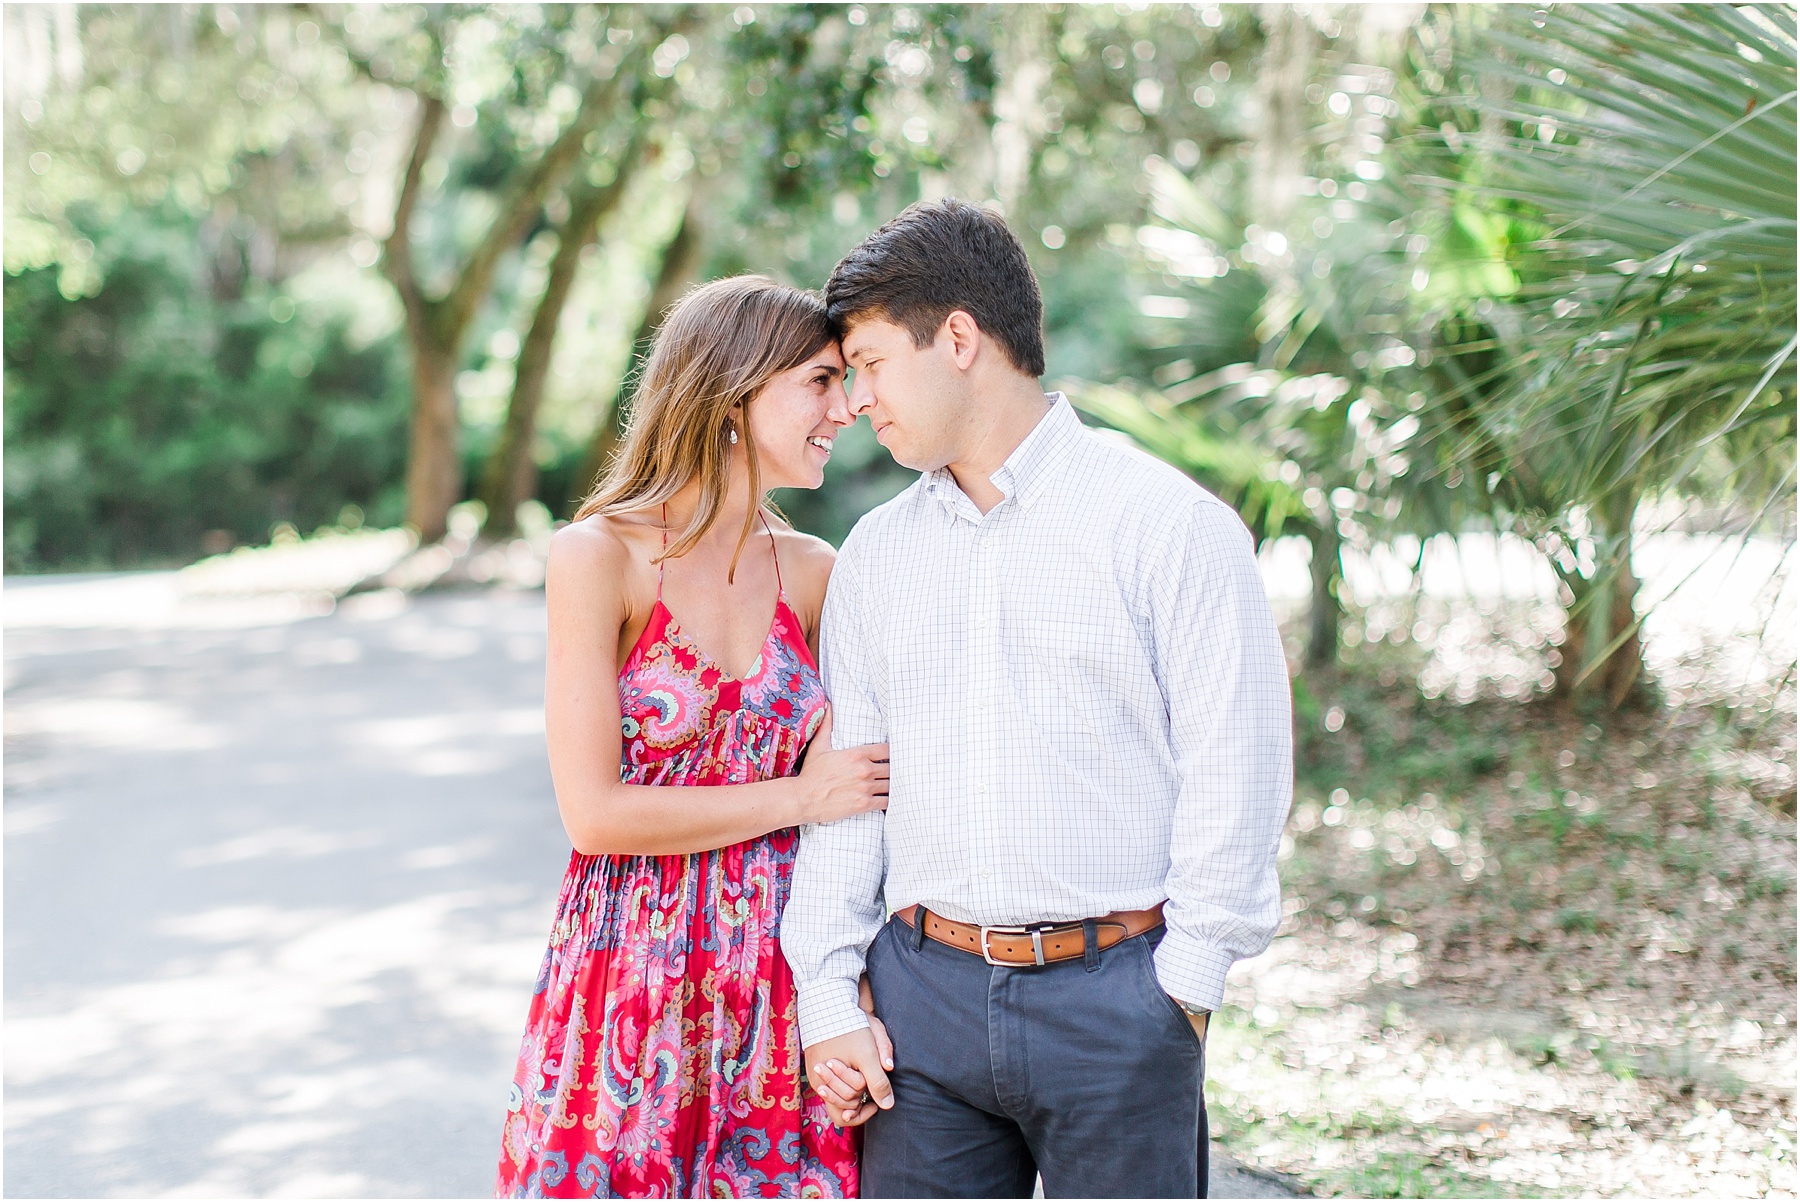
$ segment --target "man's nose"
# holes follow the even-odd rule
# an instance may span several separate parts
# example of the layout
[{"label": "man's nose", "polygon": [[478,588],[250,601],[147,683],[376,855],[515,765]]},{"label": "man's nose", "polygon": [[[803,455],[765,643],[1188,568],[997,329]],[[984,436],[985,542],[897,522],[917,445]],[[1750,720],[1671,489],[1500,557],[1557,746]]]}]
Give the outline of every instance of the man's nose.
[{"label": "man's nose", "polygon": [[846,415],[846,424],[869,410],[875,401],[872,389],[860,371],[852,376],[847,392],[845,409]]}]

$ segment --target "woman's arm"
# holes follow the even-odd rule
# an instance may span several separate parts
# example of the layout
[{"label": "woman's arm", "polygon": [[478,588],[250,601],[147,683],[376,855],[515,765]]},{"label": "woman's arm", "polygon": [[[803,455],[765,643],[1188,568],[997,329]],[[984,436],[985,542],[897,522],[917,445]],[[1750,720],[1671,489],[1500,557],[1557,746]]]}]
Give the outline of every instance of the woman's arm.
[{"label": "woman's arm", "polygon": [[583,854],[680,854],[723,847],[789,826],[828,821],[886,807],[887,777],[886,747],[863,747],[843,752],[830,752],[828,743],[816,748],[800,776],[742,785],[674,787],[628,785],[619,781],[621,749],[617,648],[627,609],[626,585],[632,567],[629,548],[601,524],[592,520],[560,529],[552,541],[547,577],[548,641],[546,676],[546,734],[559,811],[572,844]]}]

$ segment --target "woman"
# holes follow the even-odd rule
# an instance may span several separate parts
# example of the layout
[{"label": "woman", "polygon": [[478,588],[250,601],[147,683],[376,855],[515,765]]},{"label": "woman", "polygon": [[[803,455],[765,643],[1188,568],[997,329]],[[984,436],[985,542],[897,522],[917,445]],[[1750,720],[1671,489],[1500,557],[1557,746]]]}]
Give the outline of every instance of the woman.
[{"label": "woman", "polygon": [[845,369],[819,298],[760,277],[737,277],[695,289],[668,314],[646,367],[622,452],[572,522],[554,537],[548,568],[547,740],[558,805],[573,848],[516,1070],[495,1191],[501,1196],[855,1196],[856,1145],[801,1080],[794,987],[776,938],[797,843],[795,827],[886,807],[886,747],[830,751],[826,705],[816,666],[817,625],[833,554],[826,544],[795,532],[763,503],[767,488],[819,486],[838,426],[830,415]]}]

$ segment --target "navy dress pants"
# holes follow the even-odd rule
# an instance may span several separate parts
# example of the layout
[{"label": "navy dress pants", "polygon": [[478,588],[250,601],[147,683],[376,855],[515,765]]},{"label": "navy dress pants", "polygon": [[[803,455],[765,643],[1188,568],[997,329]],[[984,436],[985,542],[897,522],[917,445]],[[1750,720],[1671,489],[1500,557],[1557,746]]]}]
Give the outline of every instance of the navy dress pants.
[{"label": "navy dress pants", "polygon": [[1156,981],[1152,955],[1164,932],[1162,927],[1082,958],[1023,968],[991,966],[978,956],[925,939],[920,931],[893,917],[868,950],[867,970],[876,1008],[895,1042],[894,1108],[876,1114],[865,1127],[861,1186],[865,1198],[1029,1198],[1039,1173],[1048,1197],[1202,1197],[1207,1179],[1207,1132],[1203,1093],[1204,1050],[1187,1017]]}]

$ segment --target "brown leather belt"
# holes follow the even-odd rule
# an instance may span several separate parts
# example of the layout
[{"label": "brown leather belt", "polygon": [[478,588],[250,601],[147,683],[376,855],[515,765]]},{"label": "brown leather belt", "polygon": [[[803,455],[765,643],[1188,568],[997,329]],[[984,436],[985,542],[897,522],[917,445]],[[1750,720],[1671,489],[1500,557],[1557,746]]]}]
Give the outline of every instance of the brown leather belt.
[{"label": "brown leather belt", "polygon": [[[919,907],[909,906],[895,913],[907,926],[915,925],[915,911],[924,911],[924,935],[948,946],[982,957],[995,966],[1037,966],[1084,956],[1086,949],[1083,922],[1034,924],[1030,926],[979,926],[953,921]],[[1097,950],[1105,950],[1129,938],[1151,931],[1163,923],[1162,903],[1149,909],[1114,912],[1092,920],[1096,928]]]}]

